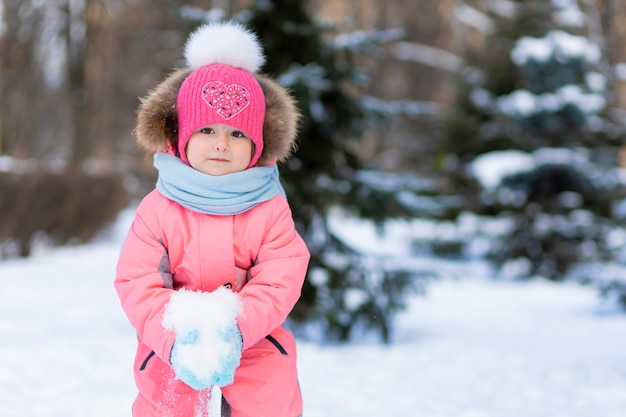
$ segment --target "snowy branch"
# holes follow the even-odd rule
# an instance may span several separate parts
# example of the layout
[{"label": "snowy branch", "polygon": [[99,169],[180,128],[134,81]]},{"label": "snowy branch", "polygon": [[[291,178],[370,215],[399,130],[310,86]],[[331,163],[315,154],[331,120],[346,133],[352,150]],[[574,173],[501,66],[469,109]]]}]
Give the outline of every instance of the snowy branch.
[{"label": "snowy branch", "polygon": [[399,42],[394,45],[393,52],[394,57],[402,61],[412,61],[427,65],[454,73],[460,70],[464,62],[462,58],[457,55],[445,50],[427,45],[410,42]]},{"label": "snowy branch", "polygon": [[393,29],[381,30],[376,30],[364,31],[360,30],[350,33],[341,34],[337,35],[331,44],[332,47],[336,49],[347,49],[357,51],[365,49],[372,46],[395,41],[402,39],[405,35],[404,29],[400,28],[391,28]]},{"label": "snowy branch", "polygon": [[454,13],[456,19],[461,23],[475,28],[488,35],[493,33],[495,29],[495,25],[492,19],[483,12],[466,4],[463,3],[455,8]]},{"label": "snowy branch", "polygon": [[491,12],[502,17],[513,19],[518,11],[520,4],[516,2],[508,0],[489,0],[484,3],[487,3],[486,8]]}]

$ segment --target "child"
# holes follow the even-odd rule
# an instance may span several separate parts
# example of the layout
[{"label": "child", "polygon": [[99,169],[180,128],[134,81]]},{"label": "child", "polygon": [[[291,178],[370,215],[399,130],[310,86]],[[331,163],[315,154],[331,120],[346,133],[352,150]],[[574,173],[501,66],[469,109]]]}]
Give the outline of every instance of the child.
[{"label": "child", "polygon": [[138,144],[155,154],[154,162],[159,174],[155,189],[142,200],[122,249],[117,267],[115,285],[123,308],[139,337],[134,366],[135,379],[139,392],[133,406],[134,417],[185,417],[208,416],[212,387],[222,387],[221,415],[235,417],[299,417],[302,413],[302,401],[297,379],[295,341],[283,324],[300,295],[310,256],[302,238],[298,235],[278,177],[276,163],[286,160],[294,147],[299,112],[287,91],[269,78],[257,73],[264,61],[257,37],[238,24],[226,22],[203,26],[191,35],[184,49],[188,68],[176,70],[156,87],[140,104],[136,129]]}]

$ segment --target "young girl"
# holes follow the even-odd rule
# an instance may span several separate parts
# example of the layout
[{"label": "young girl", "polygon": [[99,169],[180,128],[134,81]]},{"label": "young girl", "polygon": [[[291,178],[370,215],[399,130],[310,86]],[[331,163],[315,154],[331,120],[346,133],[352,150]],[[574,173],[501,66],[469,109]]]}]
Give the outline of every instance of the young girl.
[{"label": "young girl", "polygon": [[276,163],[286,160],[294,147],[299,112],[287,91],[269,78],[257,73],[265,60],[256,36],[238,24],[228,22],[203,26],[191,35],[185,47],[186,68],[175,71],[157,86],[140,104],[136,129],[138,144],[155,155],[154,162],[159,174],[155,189],[142,200],[122,249],[117,267],[115,285],[123,308],[139,337],[134,367],[135,379],[139,393],[132,408],[134,417],[207,417],[212,388],[222,387],[221,415],[235,417],[299,417],[302,413],[302,401],[297,378],[295,341],[283,324],[300,295],[310,255],[296,229],[278,177]]}]

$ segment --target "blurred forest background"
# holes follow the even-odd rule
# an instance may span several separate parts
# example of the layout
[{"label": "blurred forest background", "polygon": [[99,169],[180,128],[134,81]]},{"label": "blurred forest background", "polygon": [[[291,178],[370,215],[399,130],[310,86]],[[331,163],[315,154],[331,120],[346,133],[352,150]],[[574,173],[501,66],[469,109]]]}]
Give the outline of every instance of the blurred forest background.
[{"label": "blurred forest background", "polygon": [[[422,290],[439,272],[416,267],[410,262],[390,262],[349,244],[332,226],[333,217],[354,216],[374,222],[382,235],[388,219],[427,220],[429,232],[412,242],[414,255],[459,260],[477,258],[488,260],[498,274],[521,279],[575,280],[597,286],[600,292],[626,307],[626,282],[622,275],[626,252],[624,185],[620,173],[626,162],[623,146],[626,103],[626,0],[215,0],[211,1],[143,0],[0,0],[0,258],[29,256],[37,240],[55,244],[87,242],[152,188],[156,177],[151,158],[138,151],[132,133],[138,101],[173,68],[183,65],[182,50],[188,33],[201,23],[228,17],[248,24],[263,40],[268,61],[263,70],[294,91],[305,117],[297,155],[280,170],[299,230],[306,239],[313,256],[304,295],[292,315],[295,323],[320,325],[326,338],[344,340],[371,328],[388,341],[393,315],[403,307],[407,293]],[[527,164],[490,184],[481,183],[480,168],[502,165],[511,155]]]}]

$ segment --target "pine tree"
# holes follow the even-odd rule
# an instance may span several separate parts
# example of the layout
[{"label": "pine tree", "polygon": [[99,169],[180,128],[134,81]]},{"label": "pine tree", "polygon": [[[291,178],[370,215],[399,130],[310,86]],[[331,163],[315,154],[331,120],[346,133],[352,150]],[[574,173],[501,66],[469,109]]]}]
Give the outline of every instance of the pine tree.
[{"label": "pine tree", "polygon": [[346,243],[330,225],[330,210],[339,207],[380,223],[389,216],[409,214],[410,210],[397,199],[397,187],[408,189],[407,185],[393,181],[394,187],[381,183],[382,177],[365,171],[351,143],[357,143],[369,121],[384,118],[382,112],[374,112],[358,94],[359,89],[365,86],[366,76],[356,62],[359,54],[387,40],[388,33],[374,31],[358,36],[332,36],[329,29],[314,23],[307,9],[308,2],[299,0],[258,0],[253,7],[239,15],[263,40],[268,59],[263,71],[274,76],[292,90],[299,103],[304,119],[301,125],[298,150],[287,166],[281,168],[281,175],[298,228],[308,244],[312,257],[302,296],[291,316],[299,329],[321,328],[325,338],[333,340],[346,340],[357,330],[374,329],[385,341],[389,341],[394,314],[404,308],[406,296],[419,287],[417,280],[420,273],[404,268],[390,265]]},{"label": "pine tree", "polygon": [[[566,16],[583,15],[574,2],[516,1],[517,12],[512,20],[494,16],[499,28],[489,39],[484,55],[467,57],[471,65],[460,81],[458,104],[449,114],[445,131],[443,154],[456,160],[458,168],[448,174],[465,192],[466,206],[478,213],[504,221],[510,226],[506,232],[493,238],[488,257],[499,270],[522,265],[516,274],[525,277],[541,275],[555,281],[573,277],[585,280],[600,278],[588,266],[618,259],[619,252],[609,239],[610,233],[619,227],[613,202],[624,196],[617,175],[617,151],[623,129],[610,117],[610,94],[601,49],[585,35],[585,28],[572,20],[562,20]],[[504,177],[499,183],[488,186],[479,182],[475,174],[480,165],[505,153],[516,155],[527,166]]]}]

